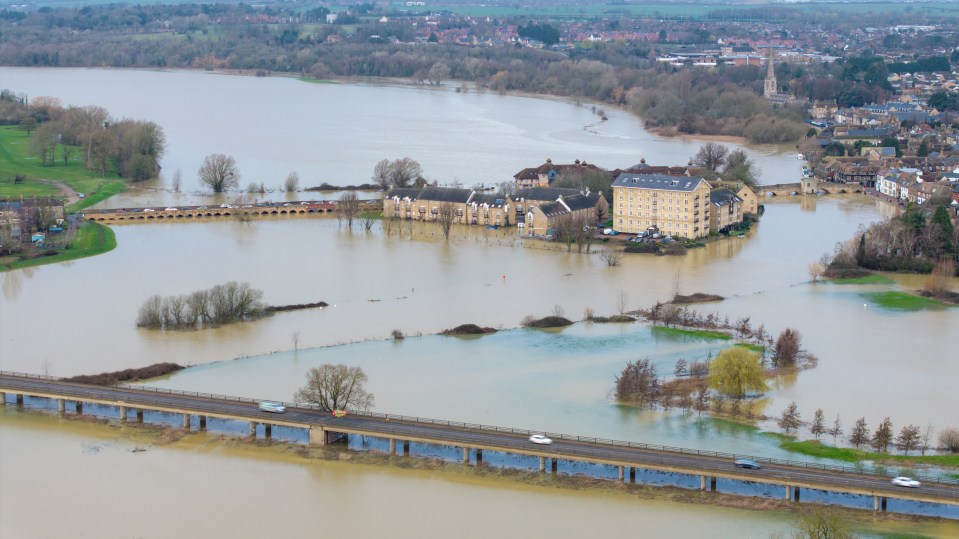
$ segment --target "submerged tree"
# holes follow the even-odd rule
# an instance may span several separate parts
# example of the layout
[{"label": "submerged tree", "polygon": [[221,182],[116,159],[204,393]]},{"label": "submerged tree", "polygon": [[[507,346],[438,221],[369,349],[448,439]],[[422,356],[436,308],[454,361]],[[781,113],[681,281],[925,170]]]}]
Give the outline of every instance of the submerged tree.
[{"label": "submerged tree", "polygon": [[206,157],[198,172],[200,183],[210,188],[214,193],[220,193],[230,189],[236,188],[239,184],[240,174],[237,168],[235,160],[232,156],[221,154],[211,154]]},{"label": "submerged tree", "polygon": [[330,412],[336,410],[367,411],[373,408],[374,396],[365,389],[365,384],[368,380],[367,376],[360,367],[352,367],[342,364],[324,364],[308,371],[306,385],[295,393],[294,401],[316,405],[322,410]]},{"label": "submerged tree", "polygon": [[736,398],[740,398],[750,391],[763,391],[767,388],[759,358],[759,354],[742,347],[731,347],[721,351],[709,365],[709,386],[721,393]]}]

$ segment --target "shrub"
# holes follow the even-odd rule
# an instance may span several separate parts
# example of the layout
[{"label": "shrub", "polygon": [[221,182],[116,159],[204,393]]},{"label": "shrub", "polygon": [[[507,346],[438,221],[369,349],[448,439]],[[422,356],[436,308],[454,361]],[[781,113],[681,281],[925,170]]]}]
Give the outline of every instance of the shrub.
[{"label": "shrub", "polygon": [[939,436],[939,443],[942,448],[954,453],[959,453],[959,429],[951,427],[943,430]]},{"label": "shrub", "polygon": [[405,334],[404,336],[403,332],[398,329],[394,329],[391,334],[393,339],[396,340],[400,340],[405,339]]}]

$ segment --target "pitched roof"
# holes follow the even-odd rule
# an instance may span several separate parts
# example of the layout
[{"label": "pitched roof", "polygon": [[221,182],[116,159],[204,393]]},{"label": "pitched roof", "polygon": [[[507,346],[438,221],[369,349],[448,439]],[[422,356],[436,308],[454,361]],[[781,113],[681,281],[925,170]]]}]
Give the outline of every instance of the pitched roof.
[{"label": "pitched roof", "polygon": [[407,198],[414,200],[419,196],[421,189],[419,188],[392,188],[385,194],[384,198],[398,198],[400,199]]},{"label": "pitched roof", "polygon": [[534,188],[521,189],[516,191],[512,198],[515,200],[523,199],[537,201],[554,201],[559,198],[577,195],[581,193],[578,189],[545,187],[532,187]]},{"label": "pitched roof", "polygon": [[470,204],[481,205],[485,204],[492,207],[502,207],[507,201],[505,195],[497,194],[475,194],[470,200]]},{"label": "pitched roof", "polygon": [[691,192],[695,190],[700,184],[706,181],[702,178],[696,177],[672,176],[661,174],[642,174],[624,173],[619,175],[613,183],[613,187],[641,188],[672,191]]},{"label": "pitched roof", "polygon": [[715,190],[710,193],[710,203],[719,207],[724,206],[733,202],[742,202],[742,198],[740,197],[734,192],[724,188]]},{"label": "pitched roof", "polygon": [[464,188],[434,187],[426,187],[419,193],[418,200],[423,200],[443,202],[465,203],[469,202],[471,197],[474,193],[472,190]]}]

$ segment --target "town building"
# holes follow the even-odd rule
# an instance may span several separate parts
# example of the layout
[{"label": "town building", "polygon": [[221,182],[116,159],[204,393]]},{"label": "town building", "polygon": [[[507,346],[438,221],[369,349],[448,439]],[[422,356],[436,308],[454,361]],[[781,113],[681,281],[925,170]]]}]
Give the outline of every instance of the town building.
[{"label": "town building", "polygon": [[565,175],[580,179],[587,174],[593,173],[608,174],[601,168],[577,159],[573,164],[557,165],[553,164],[551,159],[547,159],[545,163],[537,167],[525,168],[514,175],[516,189],[521,189],[537,187],[549,187],[558,176]]},{"label": "town building", "polygon": [[[583,194],[590,195],[589,190],[583,192],[577,189],[540,187],[517,190],[512,197],[517,215],[517,222],[523,222],[527,214],[532,208],[545,204],[554,203],[562,199]],[[605,197],[597,196],[595,202],[595,218],[597,222],[605,221],[609,215],[609,205]]]},{"label": "town building", "polygon": [[554,202],[537,205],[528,210],[525,219],[525,231],[529,236],[550,238],[558,236],[565,229],[567,233],[572,233],[572,227],[593,227],[596,223],[597,208],[607,202],[600,194],[578,194],[560,198]]},{"label": "town building", "polygon": [[700,177],[671,176],[660,174],[642,174],[624,173],[619,175],[613,183],[613,203],[612,212],[614,228],[619,232],[639,233],[655,225],[663,234],[691,238],[706,237],[709,231],[710,184]]},{"label": "town building", "polygon": [[513,204],[510,196],[479,194],[470,189],[443,187],[426,187],[424,188],[394,188],[387,192],[383,200],[383,214],[385,218],[426,221],[435,221],[439,219],[445,205],[449,204],[453,213],[453,222],[459,224],[493,226],[510,226],[516,223],[513,211]]},{"label": "town building", "polygon": [[739,224],[743,222],[743,199],[730,189],[723,188],[714,190],[710,194],[709,199],[710,203],[709,220],[709,226],[710,230],[718,232],[727,232],[731,229],[737,228]]}]

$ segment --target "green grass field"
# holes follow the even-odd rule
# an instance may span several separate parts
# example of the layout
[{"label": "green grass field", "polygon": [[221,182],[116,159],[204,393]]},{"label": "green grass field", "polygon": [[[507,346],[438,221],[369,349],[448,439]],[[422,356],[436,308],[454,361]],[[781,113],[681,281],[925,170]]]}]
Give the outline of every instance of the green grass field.
[{"label": "green grass field", "polygon": [[893,284],[896,282],[891,279],[882,275],[877,274],[873,274],[862,277],[854,278],[841,278],[830,281],[835,284]]},{"label": "green grass field", "polygon": [[[57,196],[61,194],[57,186],[49,181],[60,181],[77,191],[92,196],[102,189],[106,189],[113,194],[119,192],[116,186],[106,188],[110,184],[115,183],[124,184],[115,174],[109,174],[104,178],[84,166],[80,148],[74,148],[66,166],[60,158],[61,152],[57,152],[58,159],[54,165],[45,167],[41,165],[39,159],[30,155],[28,134],[15,126],[0,127],[0,198],[44,196]],[[24,176],[26,180],[19,184],[13,183],[16,175]]]},{"label": "green grass field", "polygon": [[674,337],[689,337],[705,339],[720,340],[731,340],[732,336],[726,333],[717,331],[701,330],[692,330],[682,329],[660,326],[654,326],[652,329],[653,334]]},{"label": "green grass field", "polygon": [[765,351],[765,347],[757,344],[749,343],[737,343],[733,346],[741,347],[754,352],[761,354]]},{"label": "green grass field", "polygon": [[826,445],[816,440],[797,441],[791,437],[779,435],[780,447],[788,451],[821,458],[826,458],[853,463],[863,461],[870,461],[893,462],[900,465],[917,464],[924,464],[940,466],[959,467],[959,454],[941,455],[932,455],[920,456],[916,450],[913,455],[903,455],[865,451],[851,448],[843,448]]},{"label": "green grass field", "polygon": [[93,222],[87,222],[78,230],[73,242],[69,247],[60,251],[57,255],[47,256],[0,265],[0,271],[6,271],[73,260],[98,255],[110,251],[116,247],[116,240],[114,232],[109,227]]},{"label": "green grass field", "polygon": [[894,310],[907,311],[916,311],[932,307],[948,307],[948,305],[942,302],[903,292],[894,291],[883,292],[865,293],[863,296],[883,308]]}]

